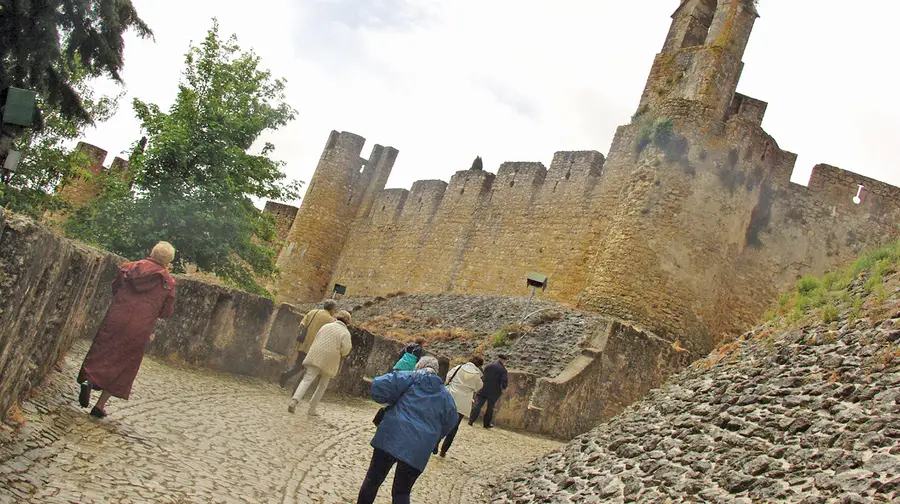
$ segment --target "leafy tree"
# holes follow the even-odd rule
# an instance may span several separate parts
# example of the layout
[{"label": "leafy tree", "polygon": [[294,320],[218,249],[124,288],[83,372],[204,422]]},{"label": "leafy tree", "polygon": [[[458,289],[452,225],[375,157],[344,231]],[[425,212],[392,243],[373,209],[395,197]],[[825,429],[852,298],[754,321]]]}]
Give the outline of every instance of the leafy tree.
[{"label": "leafy tree", "polygon": [[191,47],[186,56],[186,66],[175,102],[166,113],[156,105],[134,100],[134,108],[148,139],[147,150],[133,158],[133,189],[115,176],[106,176],[107,193],[94,203],[76,212],[67,224],[69,233],[129,257],[139,257],[161,238],[172,242],[178,250],[175,269],[182,272],[188,263],[252,292],[266,293],[256,280],[275,273],[275,252],[265,244],[275,240],[274,222],[253,205],[251,198],[297,199],[301,182],[286,183],[281,163],[270,158],[275,146],[266,142],[259,153],[250,152],[263,132],[281,127],[294,118],[295,112],[284,101],[285,80],[273,78],[269,71],[259,69],[259,58],[252,52],[243,52],[232,35],[227,41],[220,38],[216,20],[202,44]]},{"label": "leafy tree", "polygon": [[120,72],[124,64],[124,32],[133,29],[142,37],[152,37],[152,32],[138,15],[130,0],[0,0],[0,89],[13,85],[33,90],[45,98],[50,108],[58,110],[64,118],[88,121],[92,119],[90,108],[83,103],[83,88],[79,89],[72,72],[82,72],[91,77],[104,75],[121,83]]},{"label": "leafy tree", "polygon": [[[9,185],[0,184],[0,206],[38,218],[47,210],[56,210],[65,207],[65,203],[53,193],[62,182],[76,176],[90,176],[85,169],[90,161],[87,157],[73,150],[69,145],[80,136],[89,122],[82,118],[63,115],[60,109],[47,108],[43,116],[43,127],[39,130],[30,128],[13,142],[13,149],[22,152],[23,156],[16,173],[10,180]],[[90,85],[87,72],[77,63],[70,74],[69,84],[81,98],[81,106],[95,122],[105,121],[116,112],[121,95],[96,97]]]},{"label": "leafy tree", "polygon": [[473,162],[471,166],[470,170],[475,170],[479,171],[483,170],[483,162],[481,157],[477,156]]}]

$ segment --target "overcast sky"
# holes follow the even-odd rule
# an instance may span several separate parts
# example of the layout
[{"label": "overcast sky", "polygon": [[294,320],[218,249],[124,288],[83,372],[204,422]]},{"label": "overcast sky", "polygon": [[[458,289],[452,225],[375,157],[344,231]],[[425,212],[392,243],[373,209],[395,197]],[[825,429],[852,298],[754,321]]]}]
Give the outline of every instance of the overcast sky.
[{"label": "overcast sky", "polygon": [[[275,157],[285,160],[287,176],[309,182],[330,130],[349,131],[366,137],[365,157],[375,143],[392,146],[401,151],[387,186],[409,188],[416,179],[448,179],[456,171],[468,168],[476,154],[483,156],[486,169],[494,172],[502,161],[542,161],[548,168],[555,150],[596,150],[607,154],[616,127],[629,121],[636,108],[654,56],[662,46],[678,0],[255,0],[132,0],[155,33],[155,42],[128,37],[124,76],[128,92],[116,117],[86,133],[85,140],[111,152],[107,162],[142,136],[130,105],[133,96],[168,108],[175,95],[187,48],[204,37],[213,16],[219,18],[222,35],[236,34],[242,47],[254,49],[273,73],[288,79],[288,101],[298,112],[295,122],[266,138],[276,143]],[[744,59],[746,64],[739,92],[770,102],[764,126],[782,148],[800,154],[793,180],[806,185],[813,164],[824,162],[900,186],[900,106],[897,101],[900,1],[872,0],[852,4],[836,0],[760,0],[760,17]]]}]

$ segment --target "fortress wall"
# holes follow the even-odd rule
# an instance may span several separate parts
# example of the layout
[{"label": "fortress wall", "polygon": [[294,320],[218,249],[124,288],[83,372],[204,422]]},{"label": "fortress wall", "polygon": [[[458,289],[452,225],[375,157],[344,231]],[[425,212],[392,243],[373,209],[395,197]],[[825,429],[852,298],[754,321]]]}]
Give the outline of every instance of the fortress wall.
[{"label": "fortress wall", "polygon": [[[900,188],[827,165],[817,165],[814,170],[808,187],[791,183],[778,189],[770,205],[768,216],[760,233],[760,247],[747,248],[739,264],[740,275],[734,285],[734,290],[742,292],[740,311],[746,312],[745,319],[756,320],[763,311],[772,306],[777,293],[793,286],[800,277],[806,275],[820,275],[850,262],[864,250],[879,246],[893,239],[900,238]],[[858,205],[852,201],[858,190],[858,185],[864,185]]]},{"label": "fortress wall", "polygon": [[[69,180],[65,180],[58,189],[58,194],[74,208],[81,207],[97,197],[99,189],[97,183],[89,179],[80,177],[75,177]],[[88,164],[85,168],[92,176],[96,177],[101,175],[104,170],[103,164],[108,154],[107,151],[96,146],[83,142],[79,142],[76,146],[75,151],[81,155],[85,156]]]},{"label": "fortress wall", "polygon": [[593,191],[601,175],[603,155],[593,151],[557,153],[549,170],[536,162],[508,162],[501,165],[496,176],[488,172],[467,170],[455,173],[449,184],[438,181],[418,181],[403,199],[404,190],[384,190],[378,197],[371,213],[354,224],[350,239],[338,265],[333,282],[345,284],[354,292],[375,295],[398,291],[415,292],[447,292],[497,294],[521,294],[527,292],[524,280],[529,272],[538,271],[550,276],[549,296],[571,302],[583,286],[584,254],[590,242],[594,211]]},{"label": "fortress wall", "polygon": [[688,337],[683,346],[699,353],[709,351],[721,333],[744,323],[731,316],[731,304],[740,301],[729,297],[735,263],[746,244],[753,211],[768,179],[779,173],[780,157],[771,154],[760,156],[775,142],[758,127],[749,128],[739,120],[725,126],[722,138],[708,134],[711,125],[677,119],[674,137],[666,147],[651,145],[639,153],[640,123],[620,128],[606,164],[598,198],[608,202],[607,223],[602,223],[598,238],[588,257],[590,262],[587,286],[579,301],[579,306],[623,319],[638,322],[664,337]]},{"label": "fortress wall", "polygon": [[[264,208],[263,212],[273,217],[275,221],[275,231],[279,242],[284,242],[287,238],[289,232],[299,210],[297,207],[271,201],[267,201]],[[279,247],[276,253],[281,251],[281,247]]]}]

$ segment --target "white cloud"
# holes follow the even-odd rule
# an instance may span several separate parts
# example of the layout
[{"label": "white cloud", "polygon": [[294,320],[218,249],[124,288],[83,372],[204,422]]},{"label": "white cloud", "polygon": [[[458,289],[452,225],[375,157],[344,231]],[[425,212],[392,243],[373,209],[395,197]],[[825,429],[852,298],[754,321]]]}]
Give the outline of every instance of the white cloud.
[{"label": "white cloud", "polygon": [[[645,0],[640,2],[560,0],[551,3],[528,0],[417,0],[260,0],[250,6],[230,0],[134,0],[139,12],[157,33],[155,42],[128,39],[125,76],[129,94],[167,107],[173,99],[188,43],[203,38],[213,15],[219,18],[223,34],[236,33],[243,47],[253,48],[275,75],[287,77],[289,102],[299,111],[297,121],[269,137],[277,146],[276,156],[286,161],[288,176],[309,181],[331,129],[356,132],[374,143],[394,146],[401,151],[388,186],[409,188],[414,180],[432,178],[448,180],[454,171],[467,168],[475,155],[481,155],[492,172],[502,161],[543,161],[547,166],[555,151],[595,149],[606,154],[617,126],[627,122],[637,105],[652,59],[662,46],[676,2],[672,0]],[[900,143],[900,108],[892,101],[897,71],[891,63],[896,42],[892,23],[900,12],[898,4],[884,0],[864,9],[850,9],[836,0],[798,0],[782,2],[763,0],[760,18],[747,52],[740,92],[770,102],[764,126],[784,148],[800,154],[794,180],[804,184],[814,163],[825,162],[900,186],[900,171],[892,147]],[[141,136],[127,102],[117,116],[88,133],[85,140],[118,153]]]}]

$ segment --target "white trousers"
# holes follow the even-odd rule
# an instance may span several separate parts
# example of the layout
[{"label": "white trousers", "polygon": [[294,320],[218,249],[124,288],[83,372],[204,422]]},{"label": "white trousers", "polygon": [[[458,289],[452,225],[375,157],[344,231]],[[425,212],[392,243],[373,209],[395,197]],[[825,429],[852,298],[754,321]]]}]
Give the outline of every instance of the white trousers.
[{"label": "white trousers", "polygon": [[315,391],[310,400],[310,410],[314,412],[318,404],[327,389],[330,381],[329,377],[322,375],[320,369],[314,366],[307,366],[306,371],[300,383],[293,396],[293,400],[301,401],[306,393],[313,383],[318,377],[318,383]]}]

